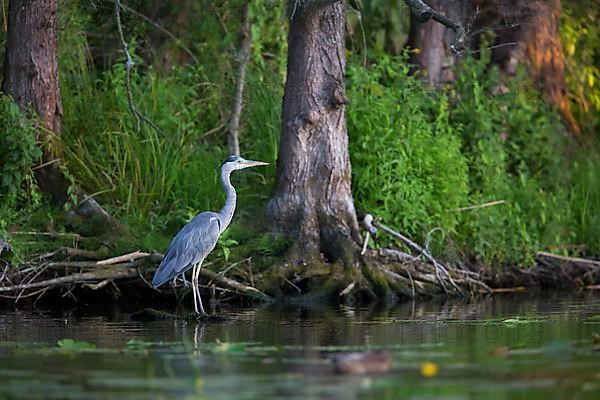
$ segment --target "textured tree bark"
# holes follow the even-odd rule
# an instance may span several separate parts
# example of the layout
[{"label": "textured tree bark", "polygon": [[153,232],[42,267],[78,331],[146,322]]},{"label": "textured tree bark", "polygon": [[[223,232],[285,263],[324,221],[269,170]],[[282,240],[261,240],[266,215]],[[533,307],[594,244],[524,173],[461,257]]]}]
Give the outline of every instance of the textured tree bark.
[{"label": "textured tree bark", "polygon": [[[413,12],[411,16],[409,36],[407,42],[408,47],[415,50],[411,53],[410,62],[427,73],[427,82],[432,86],[438,86],[442,83],[455,80],[452,68],[456,59],[450,50],[450,46],[456,35],[452,29],[434,20],[430,19],[424,22]],[[430,0],[426,3],[437,11],[456,21],[461,21],[466,9],[465,1],[460,2],[443,0]]]},{"label": "textured tree bark", "polygon": [[[492,60],[499,65],[502,71],[509,75],[515,74],[519,64],[525,64],[532,80],[544,94],[550,103],[556,106],[560,111],[566,125],[574,134],[579,134],[580,130],[572,114],[568,100],[564,74],[564,57],[559,32],[560,15],[562,10],[560,0],[475,0],[476,5],[480,8],[479,16],[474,24],[478,27],[495,28],[496,36],[494,45],[500,45],[492,50]],[[514,41],[515,45],[501,46]]]},{"label": "textured tree bark", "polygon": [[[62,204],[70,200],[68,194],[68,182],[60,169],[62,162],[60,158],[59,136],[61,128],[62,109],[59,88],[57,54],[57,0],[10,0],[9,5],[8,22],[2,91],[11,96],[22,109],[30,108],[37,113],[44,128],[40,130],[39,139],[43,144],[42,166],[35,169],[36,179],[41,191],[49,196],[57,203]],[[105,230],[116,228],[122,230],[122,226],[115,220],[93,199],[80,189],[76,187],[75,192],[79,200],[75,210],[79,215],[87,218],[94,217],[106,222]]]},{"label": "textured tree bark", "polygon": [[39,116],[46,129],[39,136],[44,145],[42,163],[46,166],[36,169],[35,173],[40,189],[57,201],[65,202],[68,183],[57,166],[58,151],[56,143],[61,127],[62,109],[60,99],[58,79],[56,26],[57,10],[56,0],[10,0],[9,5],[7,37],[4,67],[4,79],[2,90],[13,98],[20,107],[24,109],[31,107]]},{"label": "textured tree bark", "polygon": [[358,225],[351,190],[351,169],[348,151],[348,140],[345,115],[346,98],[344,81],[345,65],[345,1],[302,1],[291,5],[293,11],[288,40],[288,69],[283,104],[281,142],[278,156],[275,193],[268,206],[268,211],[273,220],[275,229],[293,239],[294,243],[288,255],[294,263],[309,263],[321,261],[321,254],[331,261],[353,262],[353,256],[358,254]]}]

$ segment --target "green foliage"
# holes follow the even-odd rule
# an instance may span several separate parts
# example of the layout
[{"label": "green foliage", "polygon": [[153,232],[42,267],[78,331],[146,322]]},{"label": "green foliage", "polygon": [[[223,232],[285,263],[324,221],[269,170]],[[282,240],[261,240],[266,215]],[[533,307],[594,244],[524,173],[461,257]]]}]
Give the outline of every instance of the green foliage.
[{"label": "green foliage", "polygon": [[599,65],[600,55],[598,44],[600,40],[600,27],[597,22],[600,15],[600,7],[590,1],[579,1],[577,2],[563,2],[563,11],[560,32],[562,44],[566,55],[565,62],[566,78],[573,104],[574,113],[586,133],[592,134],[600,132],[600,69]]},{"label": "green foliage", "polygon": [[446,97],[432,95],[418,79],[408,76],[408,66],[401,59],[383,58],[369,70],[358,67],[350,68],[348,82],[348,94],[351,104],[348,110],[348,124],[353,172],[353,193],[358,208],[382,218],[385,222],[421,241],[431,229],[441,228],[444,233],[454,232],[457,224],[457,214],[449,211],[465,203],[468,187],[467,163],[461,152],[460,133],[449,121],[449,111]]},{"label": "green foliage", "polygon": [[[524,73],[511,81],[505,94],[498,93],[499,76],[495,69],[486,67],[488,55],[484,53],[479,61],[467,60],[461,64],[455,89],[456,104],[452,112],[452,123],[463,125],[463,154],[469,159],[471,183],[470,204],[479,204],[502,199],[504,204],[493,207],[486,207],[462,213],[460,236],[457,240],[476,257],[489,263],[512,262],[532,264],[536,252],[545,249],[564,253],[576,244],[585,243],[587,251],[598,252],[599,244],[584,227],[591,222],[592,214],[582,210],[585,188],[571,189],[573,185],[586,178],[582,177],[577,158],[586,159],[587,165],[597,170],[599,166],[592,152],[567,141],[568,135],[557,116],[527,83]],[[600,213],[600,201],[587,205]],[[598,178],[587,178],[585,185]]]},{"label": "green foliage", "polygon": [[[72,32],[64,32],[60,50],[63,106],[64,110],[63,135],[65,154],[70,170],[85,189],[99,198],[117,217],[131,225],[140,243],[146,248],[163,249],[171,235],[198,212],[209,209],[218,210],[225,199],[217,174],[219,165],[226,154],[222,133],[231,104],[230,83],[211,63],[233,57],[233,53],[216,56],[209,62],[173,68],[165,77],[135,54],[142,54],[142,49],[130,39],[130,52],[134,55],[136,66],[132,72],[132,95],[137,108],[160,128],[160,133],[144,124],[136,131],[135,120],[128,107],[123,60],[108,70],[99,72],[92,66],[85,38],[79,34],[77,24],[71,24]],[[240,195],[240,212],[264,206],[272,183],[264,179],[264,173],[272,173],[277,153],[282,90],[281,75],[271,73],[280,66],[267,60],[261,63],[255,61],[248,73],[241,139],[244,156],[272,162],[271,171],[244,171],[233,176]],[[269,5],[258,2],[251,7],[251,15],[259,19],[258,12]],[[227,258],[236,239],[231,239],[220,253]],[[257,24],[270,32],[265,21],[260,20]],[[215,14],[201,24],[211,25]],[[264,49],[275,50],[265,39]],[[118,248],[132,246],[129,239]],[[209,44],[219,46],[219,41],[210,39]]]},{"label": "green foliage", "polygon": [[355,0],[349,2],[347,15],[350,47],[357,52],[363,53],[365,44],[368,51],[380,55],[389,54],[396,55],[401,53],[406,41],[410,24],[410,10],[403,0]]},{"label": "green foliage", "polygon": [[[440,92],[429,92],[417,78],[408,76],[408,68],[402,59],[383,58],[367,70],[355,66],[349,69],[348,92],[352,104],[348,107],[348,121],[353,172],[353,193],[358,209],[379,216],[384,222],[422,242],[431,243],[434,251],[446,256],[455,251],[488,264],[509,263],[532,264],[537,251],[544,250],[567,253],[579,249],[595,255],[600,249],[597,226],[600,210],[598,145],[586,149],[568,141],[567,134],[558,117],[528,84],[524,73],[514,79],[504,91],[500,89],[498,72],[488,66],[488,54],[484,52],[480,60],[465,59],[457,73],[458,81],[447,89],[448,97]],[[381,236],[377,243],[387,245],[388,241]],[[494,206],[484,206],[491,201],[502,201]],[[434,230],[440,230],[442,234],[431,238]]]},{"label": "green foliage", "polygon": [[73,339],[70,339],[62,339],[57,342],[57,350],[64,352],[75,352],[95,349],[97,347],[92,343],[84,341],[77,341]]},{"label": "green foliage", "polygon": [[[205,108],[198,99],[199,86],[204,82],[201,69],[186,70],[161,80],[150,70],[144,77],[134,76],[133,91],[135,98],[139,99],[138,108],[162,129],[158,132],[144,124],[138,133],[135,127],[135,118],[129,113],[123,86],[124,68],[119,64],[111,71],[107,71],[93,89],[90,98],[64,90],[64,108],[70,111],[65,117],[63,137],[67,147],[67,158],[71,169],[93,194],[105,192],[104,196],[123,205],[123,211],[140,219],[147,218],[151,212],[167,213],[171,210],[193,208],[214,208],[219,199],[215,171],[224,155],[222,148],[215,148],[198,140],[211,121],[210,108]],[[89,107],[90,101],[95,101],[95,107]],[[86,134],[81,135],[82,128]]]},{"label": "green foliage", "polygon": [[459,73],[455,96],[459,99],[452,113],[453,123],[463,125],[464,153],[470,160],[471,189],[470,204],[479,204],[500,200],[506,203],[493,207],[488,207],[462,213],[462,242],[469,245],[474,255],[488,262],[501,262],[505,261],[532,262],[535,252],[546,246],[568,243],[572,238],[570,234],[561,230],[569,219],[568,210],[559,207],[566,201],[566,194],[561,187],[561,164],[565,161],[561,155],[565,144],[560,138],[565,136],[565,132],[559,121],[522,77],[514,80],[505,94],[495,94],[499,80],[496,71],[485,67],[487,61],[485,53],[480,61],[468,60],[463,63]]},{"label": "green foliage", "polygon": [[[479,60],[466,59],[461,64],[456,84],[439,91],[427,88],[421,81],[409,75],[406,57],[387,57],[385,53],[397,53],[405,39],[407,15],[403,1],[381,0],[364,2],[361,20],[349,9],[350,49],[361,56],[349,61],[347,88],[350,104],[347,109],[354,198],[359,212],[370,212],[417,241],[428,244],[440,256],[450,258],[450,253],[487,263],[531,263],[537,251],[600,253],[600,145],[592,141],[584,148],[569,142],[557,117],[520,76],[503,91],[486,51]],[[160,6],[160,23],[179,39],[174,40],[129,11],[122,14],[125,33],[136,64],[132,77],[132,96],[139,110],[161,128],[159,133],[143,123],[139,133],[128,108],[122,52],[102,37],[115,33],[112,3],[100,3],[92,10],[85,1],[63,0],[60,15],[60,77],[64,112],[62,140],[70,176],[131,228],[134,238],[120,237],[115,251],[130,252],[133,242],[141,248],[163,250],[176,231],[198,211],[220,209],[224,199],[216,171],[226,154],[224,133],[232,103],[242,2],[197,2],[191,0]],[[278,151],[286,53],[286,3],[258,0],[250,4],[253,43],[247,78],[240,139],[243,155],[272,163],[268,168],[240,172],[233,177],[240,196],[237,217],[212,256],[235,262],[248,256],[267,263],[284,252],[290,243],[269,234],[261,216],[272,190]],[[40,204],[31,169],[40,155],[34,122],[24,117],[8,98],[0,98],[0,118],[5,128],[0,140],[1,194],[12,203],[0,208],[0,235],[12,228],[66,231],[53,209]],[[580,107],[576,113],[590,133],[598,129],[600,103],[598,93],[597,43],[598,29],[583,8],[567,5],[561,31],[566,50],[568,80]],[[12,236],[11,243],[18,257],[73,240],[44,240]],[[156,13],[148,2],[136,0],[126,4],[145,15]],[[377,54],[376,62],[363,69],[363,27],[369,54]],[[178,66],[183,45],[192,52],[199,62]],[[391,240],[382,233],[376,244],[389,245]],[[503,204],[479,207],[500,199]]]},{"label": "green foliage", "polygon": [[0,120],[3,124],[3,131],[0,137],[0,193],[2,197],[2,201],[7,207],[15,202],[18,198],[29,197],[35,202],[39,201],[32,169],[37,160],[41,157],[41,151],[36,141],[37,131],[35,121],[22,113],[19,108],[10,97],[0,94]]}]

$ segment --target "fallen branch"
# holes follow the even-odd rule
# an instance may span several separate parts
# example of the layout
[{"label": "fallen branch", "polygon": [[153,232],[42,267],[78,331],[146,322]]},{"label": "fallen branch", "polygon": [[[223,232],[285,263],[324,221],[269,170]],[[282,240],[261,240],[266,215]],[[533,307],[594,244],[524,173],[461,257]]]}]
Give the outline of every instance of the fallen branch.
[{"label": "fallen branch", "polygon": [[577,263],[591,265],[598,267],[600,267],[600,261],[592,260],[583,258],[566,256],[559,255],[547,252],[540,251],[536,253],[538,257],[546,257],[569,262],[573,263]]},{"label": "fallen branch", "polygon": [[93,251],[76,248],[66,247],[61,247],[57,249],[48,253],[42,254],[36,257],[35,260],[41,260],[53,257],[59,254],[64,254],[68,256],[79,257],[94,260],[98,260],[105,256],[106,248],[102,248],[99,250]]},{"label": "fallen branch", "polygon": [[[65,276],[34,282],[31,278],[28,283],[23,283],[7,286],[0,286],[0,292],[7,292],[21,290],[26,290],[41,287],[52,287],[69,283],[82,283],[90,281],[95,281],[119,279],[137,276],[137,267],[149,263],[156,263],[162,261],[162,254],[158,253],[151,253],[145,257],[126,263],[116,264],[108,268],[98,269],[92,271],[70,274]],[[43,266],[46,268],[68,267],[79,268],[84,268],[92,266],[97,266],[97,262],[82,261],[76,262],[64,262],[48,263]]]},{"label": "fallen branch", "polygon": [[137,268],[124,268],[120,266],[115,266],[110,268],[98,270],[90,272],[72,274],[65,276],[41,281],[2,287],[0,287],[0,292],[7,292],[19,290],[25,290],[46,287],[52,287],[69,283],[82,283],[88,281],[119,279],[133,277],[137,275]]},{"label": "fallen branch", "polygon": [[398,262],[407,263],[416,261],[419,258],[403,252],[399,250],[386,248],[376,250],[378,255]]},{"label": "fallen branch", "polygon": [[103,260],[97,262],[97,265],[111,265],[120,263],[125,262],[131,262],[137,259],[151,256],[152,254],[144,252],[136,251],[134,252],[115,257]]},{"label": "fallen branch", "polygon": [[81,235],[74,233],[49,232],[45,232],[25,231],[15,231],[17,232],[13,232],[10,234],[17,235],[27,235],[38,236],[59,237],[72,237],[78,240],[82,238]]},{"label": "fallen branch", "polygon": [[505,204],[507,202],[504,200],[496,200],[498,201],[493,201],[477,205],[467,206],[454,209],[450,210],[454,212],[459,212],[472,210],[489,207],[499,205]]},{"label": "fallen branch", "polygon": [[234,289],[238,292],[253,298],[257,298],[264,301],[272,301],[273,299],[268,295],[253,287],[245,285],[236,281],[204,268],[200,268],[200,275],[208,279],[216,282],[227,287]]},{"label": "fallen branch", "polygon": [[527,289],[523,286],[517,286],[519,287],[505,288],[497,288],[491,289],[491,293],[508,293],[523,292]]},{"label": "fallen branch", "polygon": [[223,276],[232,269],[246,262],[250,262],[252,259],[252,257],[248,257],[244,259],[243,259],[232,264],[226,268],[218,272],[219,274]]},{"label": "fallen branch", "polygon": [[355,286],[356,285],[356,281],[353,281],[345,287],[339,294],[339,296],[345,296],[350,293]]},{"label": "fallen branch", "polygon": [[434,265],[434,267],[437,279],[444,290],[446,291],[445,282],[439,274],[440,271],[444,273],[447,277],[451,285],[460,293],[462,293],[462,291],[458,286],[450,275],[447,269],[431,255],[428,251],[411,240],[405,236],[382,224],[378,222],[375,222],[374,225],[379,228],[404,242],[415,250],[419,252]]}]

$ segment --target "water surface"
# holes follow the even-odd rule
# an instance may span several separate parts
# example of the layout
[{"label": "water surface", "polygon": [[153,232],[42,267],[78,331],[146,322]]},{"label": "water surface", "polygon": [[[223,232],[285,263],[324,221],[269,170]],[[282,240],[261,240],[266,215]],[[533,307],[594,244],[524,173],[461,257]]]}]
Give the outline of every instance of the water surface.
[{"label": "water surface", "polygon": [[[270,306],[225,311],[232,319],[218,323],[199,323],[176,320],[135,321],[116,309],[102,315],[82,315],[75,311],[58,315],[43,311],[32,312],[4,311],[0,314],[0,399],[253,399],[257,398],[306,399],[473,399],[531,399],[600,399],[600,349],[593,342],[593,335],[600,332],[600,294],[586,293],[578,295],[537,296],[509,295],[483,299],[475,303],[447,302],[407,303],[395,306],[376,305],[371,307],[292,307]],[[335,374],[330,361],[332,355],[344,352],[387,350],[393,357],[393,369],[386,374],[356,375]]]}]

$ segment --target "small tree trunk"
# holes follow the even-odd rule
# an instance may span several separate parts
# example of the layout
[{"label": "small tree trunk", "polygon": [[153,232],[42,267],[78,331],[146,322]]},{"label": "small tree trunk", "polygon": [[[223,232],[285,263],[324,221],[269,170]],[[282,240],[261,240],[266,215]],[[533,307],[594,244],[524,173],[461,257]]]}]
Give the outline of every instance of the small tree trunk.
[{"label": "small tree trunk", "polygon": [[57,12],[57,0],[10,0],[9,5],[7,37],[4,67],[4,79],[2,90],[13,98],[21,108],[31,107],[39,116],[48,133],[41,133],[40,138],[44,145],[42,163],[47,166],[36,169],[36,177],[41,190],[57,201],[63,202],[66,200],[67,182],[55,161],[58,156],[57,137],[60,133],[62,109],[60,99],[58,79],[56,26]]},{"label": "small tree trunk", "polygon": [[[410,29],[407,42],[407,46],[413,50],[410,57],[410,62],[419,68],[427,72],[427,82],[432,86],[438,86],[442,83],[454,80],[454,74],[452,68],[455,62],[455,58],[450,51],[450,45],[453,41],[456,34],[453,30],[442,24],[432,19],[425,22],[421,22],[415,13],[411,13]],[[431,0],[426,3],[437,11],[456,21],[461,21],[465,8],[465,4],[456,2],[449,2],[446,0]]]},{"label": "small tree trunk", "polygon": [[288,69],[283,104],[281,142],[278,156],[275,193],[269,204],[268,210],[277,230],[293,238],[294,244],[290,253],[293,262],[311,263],[320,260],[320,253],[330,260],[352,261],[350,256],[357,254],[359,237],[357,220],[351,192],[351,169],[348,151],[348,140],[345,113],[346,98],[344,81],[345,65],[345,1],[305,1],[296,3],[292,0],[291,5],[293,12],[288,41]]},{"label": "small tree trunk", "polygon": [[242,11],[242,23],[240,35],[240,47],[237,60],[239,64],[235,85],[234,100],[231,115],[227,132],[227,148],[230,155],[240,155],[239,137],[240,129],[240,120],[242,112],[246,72],[250,54],[251,46],[251,38],[249,8],[249,0],[243,2]]},{"label": "small tree trunk", "polygon": [[[509,75],[515,74],[519,64],[526,64],[530,78],[545,95],[549,102],[559,109],[566,125],[574,134],[579,134],[580,130],[576,123],[571,111],[567,95],[564,73],[564,54],[562,48],[559,31],[561,8],[560,0],[476,0],[481,10],[477,25],[485,27],[497,27],[495,44],[500,46],[492,50],[492,60],[498,64],[503,72]],[[514,45],[502,45],[502,44],[517,43]]]}]

